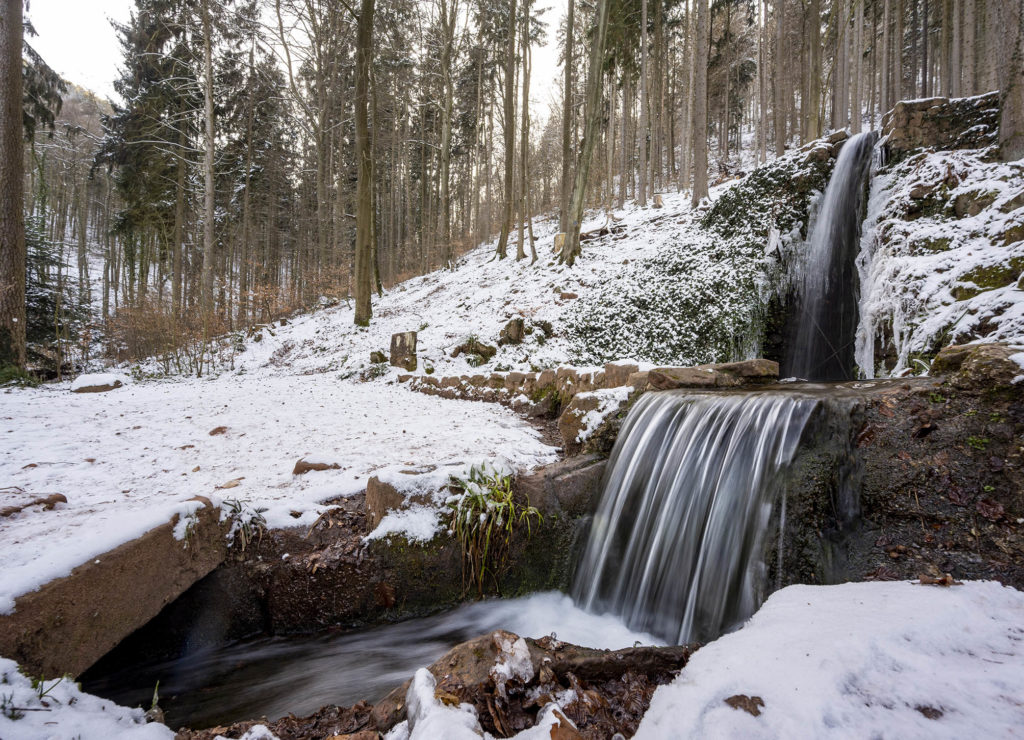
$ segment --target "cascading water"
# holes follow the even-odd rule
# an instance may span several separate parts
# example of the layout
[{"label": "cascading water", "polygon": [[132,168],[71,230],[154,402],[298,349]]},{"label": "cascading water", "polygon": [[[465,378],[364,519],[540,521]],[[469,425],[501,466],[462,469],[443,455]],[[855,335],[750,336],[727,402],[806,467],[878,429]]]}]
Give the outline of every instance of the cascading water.
[{"label": "cascading water", "polygon": [[855,339],[858,323],[858,272],[855,262],[859,249],[859,237],[865,177],[870,165],[877,132],[865,132],[851,137],[842,147],[808,243],[808,252],[797,284],[799,315],[782,370],[783,375],[818,381],[854,379],[855,368],[854,357]]},{"label": "cascading water", "polygon": [[781,490],[781,473],[792,460],[816,399],[791,393],[759,393],[739,395],[705,395],[668,392],[646,394],[627,417],[608,465],[603,494],[574,584],[573,597],[583,609],[618,614],[631,628],[647,631],[674,643],[712,639],[754,612],[763,596],[765,568],[762,559],[768,522]]}]

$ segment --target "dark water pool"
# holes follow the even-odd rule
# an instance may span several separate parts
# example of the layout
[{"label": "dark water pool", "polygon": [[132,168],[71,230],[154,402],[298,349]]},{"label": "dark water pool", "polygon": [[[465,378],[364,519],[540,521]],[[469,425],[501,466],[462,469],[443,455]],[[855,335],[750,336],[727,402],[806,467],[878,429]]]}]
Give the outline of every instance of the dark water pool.
[{"label": "dark water pool", "polygon": [[511,600],[493,600],[466,605],[446,613],[356,632],[265,638],[195,652],[172,661],[139,666],[102,676],[89,676],[82,689],[127,706],[149,706],[157,680],[168,726],[197,729],[266,716],[270,721],[291,713],[307,716],[326,704],[350,705],[364,699],[373,703],[412,676],[417,668],[431,664],[455,644],[499,628],[534,638],[554,633],[562,640],[586,646],[615,649],[640,644],[657,644],[653,637],[628,630],[616,617],[592,615],[577,608],[566,594],[552,592]]}]

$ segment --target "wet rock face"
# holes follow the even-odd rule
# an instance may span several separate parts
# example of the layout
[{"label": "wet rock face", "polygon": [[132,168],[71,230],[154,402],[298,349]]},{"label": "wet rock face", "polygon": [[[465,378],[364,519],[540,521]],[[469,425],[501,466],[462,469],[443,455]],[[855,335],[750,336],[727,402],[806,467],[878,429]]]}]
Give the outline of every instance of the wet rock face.
[{"label": "wet rock face", "polygon": [[[837,406],[818,418],[789,476],[781,557],[777,538],[766,557],[770,589],[796,583],[825,583],[849,581],[939,578],[948,573],[955,579],[993,579],[1018,588],[1024,587],[1024,457],[1020,443],[1024,440],[1024,388],[980,379],[1002,377],[1006,370],[996,349],[973,347],[955,359],[960,348],[950,348],[940,365],[959,368],[949,377],[890,386],[844,409]],[[841,518],[835,494],[845,476],[859,490],[859,506],[853,517]],[[972,367],[983,373],[972,376]]]},{"label": "wet rock face", "polygon": [[896,161],[912,150],[924,147],[940,149],[976,149],[995,144],[999,117],[999,97],[997,92],[970,98],[950,99],[941,97],[912,101],[900,101],[882,119],[883,133],[890,156]]}]

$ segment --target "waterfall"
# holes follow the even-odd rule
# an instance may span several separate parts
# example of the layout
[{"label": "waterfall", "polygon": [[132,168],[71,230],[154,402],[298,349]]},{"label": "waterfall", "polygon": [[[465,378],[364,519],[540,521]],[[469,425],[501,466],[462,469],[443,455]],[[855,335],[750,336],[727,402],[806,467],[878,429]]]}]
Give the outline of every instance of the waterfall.
[{"label": "waterfall", "polygon": [[810,380],[849,380],[855,377],[854,350],[858,319],[858,274],[855,262],[859,249],[860,222],[864,192],[864,179],[870,164],[877,135],[874,131],[852,136],[842,147],[808,243],[808,252],[797,283],[799,314],[782,371],[784,375]]},{"label": "waterfall", "polygon": [[766,585],[763,558],[767,525],[782,488],[780,475],[791,462],[805,426],[817,400],[794,393],[760,393],[733,395],[666,392],[643,395],[626,419],[608,465],[602,497],[574,583],[573,596],[585,610],[616,613],[633,629],[650,632],[674,643],[712,639],[756,611]]}]

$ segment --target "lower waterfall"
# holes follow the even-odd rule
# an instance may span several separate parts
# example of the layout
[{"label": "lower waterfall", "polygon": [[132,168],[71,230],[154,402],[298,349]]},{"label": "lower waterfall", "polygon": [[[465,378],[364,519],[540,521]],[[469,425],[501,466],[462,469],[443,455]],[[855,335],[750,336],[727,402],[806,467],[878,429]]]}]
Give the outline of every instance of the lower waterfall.
[{"label": "lower waterfall", "polygon": [[753,613],[764,598],[765,566],[763,562],[767,525],[783,488],[780,474],[792,460],[807,422],[818,400],[792,393],[760,393],[732,395],[667,392],[646,394],[629,413],[608,464],[602,496],[573,586],[573,597],[584,610],[615,613],[632,629],[647,631],[675,644],[712,639]]}]

